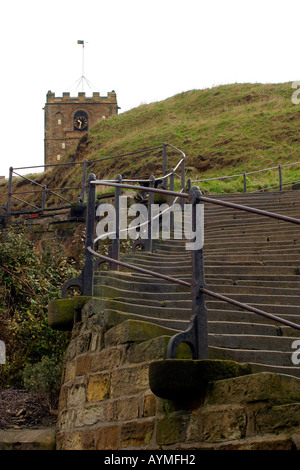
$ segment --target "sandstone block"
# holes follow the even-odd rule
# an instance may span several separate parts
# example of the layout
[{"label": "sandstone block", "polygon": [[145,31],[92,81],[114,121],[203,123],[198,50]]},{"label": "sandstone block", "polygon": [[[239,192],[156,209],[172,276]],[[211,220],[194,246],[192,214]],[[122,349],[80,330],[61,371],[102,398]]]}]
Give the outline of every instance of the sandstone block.
[{"label": "sandstone block", "polygon": [[150,392],[149,392],[145,394],[143,398],[142,409],[142,416],[144,417],[148,417],[155,416],[156,412],[156,406],[157,398]]},{"label": "sandstone block", "polygon": [[77,360],[73,360],[66,363],[64,374],[64,382],[72,381],[75,379],[76,361]]},{"label": "sandstone block", "polygon": [[120,433],[120,427],[118,426],[106,426],[96,431],[96,449],[99,450],[115,450],[119,449]]},{"label": "sandstone block", "polygon": [[119,366],[122,358],[122,350],[115,348],[110,348],[108,349],[104,349],[98,353],[94,354],[92,357],[91,372],[99,372],[103,370],[113,369]]},{"label": "sandstone block", "polygon": [[152,437],[154,429],[154,421],[148,421],[144,422],[142,421],[135,421],[137,422],[132,422],[124,424],[121,429],[121,448],[128,447],[136,447],[143,446],[147,445],[150,441]]},{"label": "sandstone block", "polygon": [[92,359],[91,355],[87,354],[85,354],[83,355],[78,357],[76,363],[75,375],[78,376],[80,376],[88,374],[90,371],[90,370]]},{"label": "sandstone block", "polygon": [[82,435],[82,446],[84,450],[94,450],[95,448],[95,431],[91,431],[87,430],[89,431],[84,431]]},{"label": "sandstone block", "polygon": [[274,403],[286,403],[299,402],[300,394],[300,379],[295,377],[266,372],[247,375],[215,382],[210,391],[208,399],[209,403],[240,403],[260,401],[268,401]]},{"label": "sandstone block", "polygon": [[82,437],[82,432],[59,432],[57,435],[56,439],[57,441],[56,450],[84,450],[83,448]]},{"label": "sandstone block", "polygon": [[144,391],[149,388],[148,373],[148,365],[142,365],[144,366],[127,367],[116,369],[111,372],[111,398],[117,398],[121,396],[128,395],[133,395]]},{"label": "sandstone block", "polygon": [[71,407],[80,406],[85,403],[86,399],[86,391],[85,386],[83,382],[77,382],[79,383],[75,383],[69,388],[67,401],[68,407]]},{"label": "sandstone block", "polygon": [[88,380],[87,389],[87,401],[92,402],[101,401],[109,398],[110,394],[110,378],[109,374],[98,374],[96,375],[90,375]]},{"label": "sandstone block", "polygon": [[179,443],[185,441],[188,426],[189,422],[189,415],[179,415],[177,416],[165,416],[162,420],[158,421],[156,431],[156,440],[158,445],[167,445]]},{"label": "sandstone block", "polygon": [[123,398],[117,400],[116,407],[116,419],[126,421],[126,420],[137,419],[139,415],[139,400],[138,396],[134,396],[134,397]]},{"label": "sandstone block", "polygon": [[81,335],[79,336],[76,342],[76,355],[80,355],[86,353],[89,349],[91,338],[91,333],[87,333],[83,335]]},{"label": "sandstone block", "polygon": [[294,429],[300,429],[300,403],[293,404],[283,405],[269,407],[262,410],[258,411],[255,418],[256,424],[256,432],[259,434],[264,434],[273,433],[278,434],[284,432],[284,431],[289,432]]},{"label": "sandstone block", "polygon": [[48,428],[50,429],[22,430],[12,430],[6,431],[0,430],[0,450],[51,450],[51,451],[55,450],[55,428]]},{"label": "sandstone block", "polygon": [[113,405],[110,401],[106,401],[96,406],[82,407],[76,411],[76,415],[75,426],[76,428],[85,426],[89,426],[93,425],[97,423],[105,423],[111,421],[113,417]]},{"label": "sandstone block", "polygon": [[202,435],[204,441],[217,442],[224,440],[229,440],[240,439],[246,436],[247,417],[245,408],[239,405],[222,405],[218,406],[210,406],[207,408],[202,410],[201,418],[202,424]]},{"label": "sandstone block", "polygon": [[133,320],[127,320],[111,329],[106,332],[105,337],[105,347],[121,344],[128,343],[137,343],[147,341],[155,337],[158,337],[164,335],[170,335],[174,333],[174,331],[149,322]]}]

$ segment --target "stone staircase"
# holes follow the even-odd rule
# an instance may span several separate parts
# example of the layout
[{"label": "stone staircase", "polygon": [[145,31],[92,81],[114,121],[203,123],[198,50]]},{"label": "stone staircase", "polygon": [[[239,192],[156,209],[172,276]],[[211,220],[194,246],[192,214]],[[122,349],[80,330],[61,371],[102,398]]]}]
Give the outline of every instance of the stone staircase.
[{"label": "stone staircase", "polygon": [[[211,204],[205,204],[204,258],[206,286],[210,290],[300,324],[300,229],[297,225]],[[209,357],[213,359],[224,359],[250,363],[253,372],[268,371],[300,377],[300,367],[292,363],[292,344],[300,335],[299,331],[207,296],[209,343]],[[148,321],[174,330],[174,334],[187,328],[191,312],[191,295],[188,288],[122,268],[118,271],[100,271],[95,275],[94,296],[102,298],[106,312],[126,314],[126,318]],[[185,240],[153,241],[153,253],[139,252],[123,256],[122,261],[190,282],[191,276],[191,254],[185,250]],[[300,218],[300,193],[295,191],[280,193],[264,193],[221,195],[216,198],[246,205],[293,217]]]}]

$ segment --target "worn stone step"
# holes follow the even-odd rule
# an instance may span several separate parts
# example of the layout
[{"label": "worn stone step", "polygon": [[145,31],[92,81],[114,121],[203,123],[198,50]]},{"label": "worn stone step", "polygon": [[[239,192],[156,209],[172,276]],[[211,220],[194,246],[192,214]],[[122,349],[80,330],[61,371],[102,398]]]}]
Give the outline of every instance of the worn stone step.
[{"label": "worn stone step", "polygon": [[52,428],[32,429],[16,429],[0,430],[0,450],[27,451],[37,450],[40,451],[54,451],[56,446],[56,437],[55,428],[51,427]]},{"label": "worn stone step", "polygon": [[[258,233],[270,233],[276,228],[280,233],[285,234],[289,233],[297,234],[297,224],[293,224],[286,222],[278,222],[270,219],[270,222],[263,225],[260,223],[249,226],[244,224],[241,219],[238,224],[228,224],[224,219],[222,222],[216,218],[216,225],[210,223],[209,218],[206,214],[206,218],[204,220],[204,224],[205,232],[208,236],[216,234],[242,233],[246,233],[254,235]],[[180,228],[176,233],[180,234]],[[283,215],[287,215],[286,213]]]},{"label": "worn stone step", "polygon": [[237,349],[223,348],[215,346],[211,346],[209,349],[209,359],[221,359],[232,360],[237,362],[256,363],[258,364],[275,365],[278,367],[283,366],[295,369],[295,371],[299,370],[295,367],[294,368],[291,358],[293,353],[289,351],[263,350],[253,350]]},{"label": "worn stone step", "polygon": [[[124,281],[120,279],[108,278],[98,278],[95,288],[94,295],[106,297],[127,295],[131,297],[138,296],[147,299],[151,298],[159,300],[169,300],[163,295],[171,296],[175,300],[190,300],[191,296],[190,289],[171,283],[158,284],[155,286],[145,282]],[[267,296],[283,296],[299,297],[300,291],[300,285],[298,289],[284,288],[280,289],[276,286],[274,287],[239,285],[218,284],[206,283],[207,287],[214,292],[226,295],[239,294]]]},{"label": "worn stone step", "polygon": [[[248,323],[258,323],[271,324],[284,328],[282,324],[276,321],[258,314],[244,310],[231,308],[231,309],[214,308],[210,307],[208,310],[208,321],[223,321]],[[287,320],[300,325],[300,319],[298,314],[288,313],[280,313],[280,318]],[[296,332],[293,334],[298,334],[299,330],[293,329],[289,327],[289,331]]]},{"label": "worn stone step", "polygon": [[[300,319],[299,305],[288,305],[268,304],[264,303],[261,304],[252,302],[248,302],[248,305],[266,312],[273,314],[277,316],[288,315],[294,315]],[[228,303],[223,301],[211,300],[208,299],[208,296],[206,296],[206,305],[209,310],[215,309],[222,310],[233,309],[232,305]],[[236,307],[237,309],[240,307]]]},{"label": "worn stone step", "polygon": [[209,285],[209,289],[215,292],[221,293],[225,295],[238,294],[257,295],[272,296],[276,296],[278,295],[283,296],[287,296],[298,297],[300,302],[300,283],[298,288],[279,288],[277,284],[273,287],[261,286],[246,285],[242,284],[236,285],[225,285],[227,284],[215,285],[211,283]]},{"label": "worn stone step", "polygon": [[[230,253],[236,256],[245,256],[249,257],[254,256],[270,257],[274,258],[276,257],[279,259],[285,259],[286,256],[293,256],[299,258],[300,256],[300,248],[290,248],[290,247],[278,249],[274,248],[275,249],[265,250],[263,248],[259,249],[258,248],[254,249],[244,247],[240,248],[237,247],[235,251]],[[212,249],[213,248],[208,249],[207,246],[204,251],[204,257],[215,257],[222,256],[227,254],[226,250],[220,248]]]},{"label": "worn stone step", "polygon": [[[280,256],[279,254],[266,254],[268,255],[260,254],[249,254],[249,255],[242,253],[238,254],[234,253],[227,253],[215,255],[210,253],[204,253],[204,259],[206,263],[216,263],[216,262],[224,264],[231,263],[241,263],[239,264],[248,263],[257,263],[268,264],[273,263],[277,265],[285,265],[289,264],[295,266],[300,266],[300,254],[296,255],[295,253],[285,254]],[[183,262],[185,266],[189,262]]]},{"label": "worn stone step", "polygon": [[269,372],[284,375],[294,376],[300,378],[300,367],[295,366],[291,367],[287,366],[279,366],[267,364],[263,364],[251,363],[251,369],[252,373]]},{"label": "worn stone step", "polygon": [[[143,305],[149,305],[166,307],[171,308],[192,308],[192,296],[188,293],[182,293],[170,300],[163,298],[163,295],[155,294],[155,293],[147,295],[144,302],[144,298],[142,294],[134,296],[129,293],[128,292],[126,297],[116,299],[122,302],[130,301],[132,303]],[[240,294],[230,293],[230,299],[250,305],[259,305],[263,309],[264,305],[270,306],[271,305],[279,309],[283,307],[297,307],[299,310],[299,317],[300,319],[299,297],[284,296],[276,295],[278,296],[255,294]],[[206,303],[208,308],[215,301],[212,296],[206,295]],[[227,302],[222,302],[228,304]]]},{"label": "worn stone step", "polygon": [[258,282],[262,283],[266,282],[270,282],[270,281],[274,283],[278,282],[282,283],[286,282],[290,283],[294,283],[295,285],[300,282],[300,277],[298,274],[290,275],[274,273],[266,274],[261,274],[261,270],[256,270],[258,273],[248,274],[247,271],[244,273],[238,272],[236,274],[234,270],[229,273],[226,272],[221,274],[215,273],[205,273],[205,278],[211,280],[212,283],[214,279],[222,278],[223,279],[229,279],[235,282],[247,282],[251,284],[253,282]]},{"label": "worn stone step", "polygon": [[[249,323],[222,321],[208,321],[208,332],[214,334],[236,334],[240,333],[245,334],[252,334],[272,336],[280,336],[282,332],[281,328],[275,325],[259,323]],[[121,317],[125,314],[127,319],[144,320],[169,328],[174,328],[174,333],[181,331],[185,331],[189,325],[189,320],[185,320],[158,318],[147,316],[140,317],[140,315],[132,313],[126,313],[112,309],[105,309],[109,313],[113,312],[113,313]]]},{"label": "worn stone step", "polygon": [[128,313],[133,313],[147,316],[151,317],[171,319],[173,318],[183,320],[190,320],[190,308],[172,308],[162,307],[151,305],[140,305],[137,303],[127,302],[116,300],[111,299],[107,299],[106,304],[106,308],[120,311]]},{"label": "worn stone step", "polygon": [[106,313],[113,313],[119,316],[126,315],[126,318],[137,320],[149,321],[158,325],[163,326],[168,328],[172,328],[177,331],[182,331],[186,330],[189,324],[189,319],[165,318],[161,318],[153,316],[143,314],[141,315],[137,313],[127,312],[110,308],[106,308]]},{"label": "worn stone step", "polygon": [[208,342],[209,340],[209,345],[224,348],[243,350],[254,350],[281,351],[289,352],[290,357],[293,351],[292,344],[295,338],[286,337],[282,336],[266,336],[262,335],[240,334],[215,334],[209,334]]},{"label": "worn stone step", "polygon": [[[251,218],[265,217],[254,213],[241,210],[227,206],[222,206],[218,204],[204,203],[204,209],[205,217],[216,218],[220,219],[225,218],[230,218],[235,217],[244,218],[253,217]],[[249,202],[247,203],[241,204],[255,209],[259,209],[278,214],[288,214],[297,217],[300,213],[299,204],[276,204],[272,203],[258,204],[253,204]],[[266,220],[273,220],[266,217]],[[283,223],[280,220],[279,223]]]},{"label": "worn stone step", "polygon": [[[131,301],[125,302],[118,300],[107,299],[105,302],[105,309],[115,310],[126,313],[138,315],[149,318],[159,318],[167,320],[185,321],[186,322],[190,320],[191,314],[191,309],[185,308],[178,308],[160,307],[151,305],[140,305]],[[212,308],[208,310],[208,321],[224,321],[247,323],[257,323],[272,324],[278,326],[282,325],[276,321],[273,321],[260,315],[251,312],[243,311]],[[276,315],[300,325],[300,320],[299,315],[288,312],[284,313],[280,312],[280,316],[277,310]],[[293,331],[298,332],[298,329]]]},{"label": "worn stone step", "polygon": [[[249,254],[232,252],[227,253],[223,251],[222,253],[214,254],[207,250],[204,250],[204,262],[210,264],[214,263],[231,264],[235,263],[244,264],[259,263],[267,265],[273,264],[276,265],[287,265],[300,266],[300,254],[292,253],[281,253],[281,255],[277,253],[260,253],[258,252]],[[122,259],[123,262],[132,263],[144,263],[148,266],[153,266],[170,267],[178,265],[185,267],[191,266],[191,253],[187,251],[186,256],[183,256],[179,259],[175,257],[165,257],[163,258],[157,255],[148,256],[146,255],[135,256],[129,255],[125,255]]]},{"label": "worn stone step", "polygon": [[[248,243],[244,238],[240,239],[233,237],[224,238],[222,236],[213,238],[208,237],[204,237],[204,242],[205,252],[214,253],[223,253],[239,251],[246,254],[259,253],[266,254],[299,253],[300,249],[300,243],[285,239],[277,241],[269,241],[267,236],[265,240],[261,241],[257,239],[254,242]],[[174,253],[163,252],[165,256],[169,255],[170,256],[174,255]],[[236,250],[230,250],[230,249],[234,243],[236,247]],[[222,245],[224,244],[226,250]]]},{"label": "worn stone step", "polygon": [[[229,264],[218,266],[212,264],[205,263],[205,275],[216,274],[220,275],[225,274],[227,275],[233,273],[236,275],[240,276],[244,274],[261,275],[300,275],[300,268],[292,266],[283,266],[279,265],[265,266],[259,265],[255,266],[247,265],[241,265]],[[160,266],[153,263],[140,260],[130,260],[132,265],[167,275],[179,278],[183,274],[190,274],[192,269],[188,266],[174,265],[164,266],[166,265]]]},{"label": "worn stone step", "polygon": [[[98,296],[109,297],[113,295],[121,295],[123,292],[125,296],[130,292],[143,293],[147,296],[144,298],[148,298],[151,293],[155,293],[160,294],[161,298],[166,293],[169,295],[175,294],[178,298],[177,293],[184,292],[189,292],[189,288],[184,287],[177,284],[165,283],[157,283],[154,285],[149,282],[136,282],[132,280],[131,282],[128,281],[110,278],[100,278],[100,277],[95,280],[94,287],[94,295]],[[186,298],[183,295],[182,298]]]},{"label": "worn stone step", "polygon": [[178,301],[182,301],[186,302],[191,300],[191,292],[169,291],[165,291],[164,286],[163,285],[160,291],[158,289],[155,291],[151,290],[151,284],[149,290],[149,291],[139,289],[140,285],[137,284],[130,290],[121,289],[109,286],[110,285],[95,285],[94,288],[93,295],[97,297],[104,298],[108,298],[123,299],[132,300],[132,302],[137,301],[141,304],[142,302],[149,305],[150,301],[160,302],[161,304],[167,301],[177,302]]}]

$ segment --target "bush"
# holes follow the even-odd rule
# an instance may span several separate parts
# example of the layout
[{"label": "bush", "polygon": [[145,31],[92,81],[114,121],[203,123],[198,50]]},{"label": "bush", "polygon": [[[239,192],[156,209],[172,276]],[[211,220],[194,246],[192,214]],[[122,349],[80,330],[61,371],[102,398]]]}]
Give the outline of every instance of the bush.
[{"label": "bush", "polygon": [[36,395],[41,405],[49,411],[57,410],[59,393],[61,382],[62,367],[61,364],[57,363],[55,359],[43,356],[41,361],[33,365],[29,364],[25,367],[23,372],[24,386],[30,392]]},{"label": "bush", "polygon": [[47,312],[49,301],[61,297],[61,286],[65,281],[78,275],[74,260],[67,257],[59,243],[54,242],[45,249],[41,249],[31,241],[29,235],[25,232],[17,234],[12,231],[7,231],[0,236],[0,340],[4,340],[6,345],[6,364],[0,368],[0,388],[11,386],[18,387],[23,386],[22,372],[26,364],[40,362],[43,356],[53,357],[59,363],[68,345],[70,336],[70,332],[54,331],[48,325]]}]

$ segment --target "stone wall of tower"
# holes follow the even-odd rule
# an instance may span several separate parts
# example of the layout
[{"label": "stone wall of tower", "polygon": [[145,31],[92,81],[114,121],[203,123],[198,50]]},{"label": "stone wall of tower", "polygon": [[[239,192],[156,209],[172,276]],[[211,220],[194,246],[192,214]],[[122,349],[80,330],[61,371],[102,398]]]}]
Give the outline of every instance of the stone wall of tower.
[{"label": "stone wall of tower", "polygon": [[94,92],[92,97],[87,97],[84,92],[80,92],[77,97],[70,97],[70,93],[63,93],[62,97],[56,97],[54,92],[48,91],[46,103],[44,108],[45,114],[45,137],[44,141],[45,149],[45,164],[50,164],[59,163],[63,156],[67,154],[82,137],[85,132],[74,130],[74,114],[78,111],[84,111],[88,117],[88,130],[102,119],[106,119],[118,114],[118,107],[116,93],[113,91],[108,93],[106,97],[100,96],[99,92]]}]

